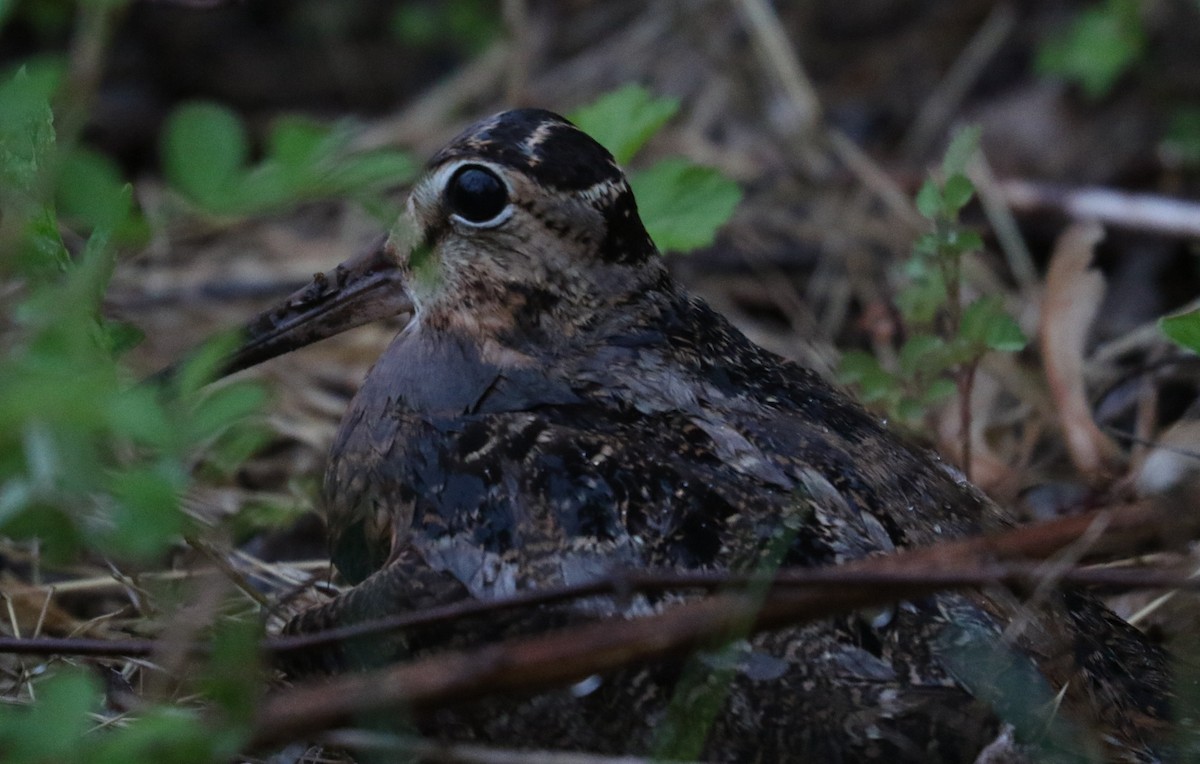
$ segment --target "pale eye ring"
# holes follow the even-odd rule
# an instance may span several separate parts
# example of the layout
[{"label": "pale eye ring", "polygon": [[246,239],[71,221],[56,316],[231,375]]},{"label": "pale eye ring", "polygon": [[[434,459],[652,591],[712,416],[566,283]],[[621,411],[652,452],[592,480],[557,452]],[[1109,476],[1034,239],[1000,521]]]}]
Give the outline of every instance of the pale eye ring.
[{"label": "pale eye ring", "polygon": [[500,177],[493,170],[481,165],[467,164],[458,168],[447,183],[444,192],[444,201],[446,208],[453,216],[474,227],[495,227],[508,218],[511,212],[508,188]]}]

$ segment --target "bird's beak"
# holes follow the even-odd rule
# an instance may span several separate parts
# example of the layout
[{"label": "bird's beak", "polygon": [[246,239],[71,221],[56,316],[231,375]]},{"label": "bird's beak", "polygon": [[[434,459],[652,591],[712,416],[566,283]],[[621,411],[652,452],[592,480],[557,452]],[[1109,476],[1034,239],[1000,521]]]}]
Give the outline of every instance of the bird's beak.
[{"label": "bird's beak", "polygon": [[[243,328],[244,342],[227,357],[218,376],[225,376],[373,321],[412,311],[412,304],[407,294],[394,243],[389,239],[383,239],[364,253],[343,262],[330,271],[316,274],[310,284],[292,294],[281,303],[251,319]],[[172,370],[168,369],[163,374],[170,375]]]}]

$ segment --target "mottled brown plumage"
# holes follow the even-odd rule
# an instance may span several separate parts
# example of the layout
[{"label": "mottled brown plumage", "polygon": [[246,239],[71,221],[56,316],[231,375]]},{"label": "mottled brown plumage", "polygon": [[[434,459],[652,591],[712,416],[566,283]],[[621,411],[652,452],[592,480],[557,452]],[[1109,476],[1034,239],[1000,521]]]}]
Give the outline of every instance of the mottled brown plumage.
[{"label": "mottled brown plumage", "polygon": [[[390,246],[416,312],[370,374],[342,423],[330,458],[325,493],[335,563],[356,589],[288,625],[295,632],[428,606],[579,582],[627,568],[748,571],[770,566],[819,566],[1006,527],[1006,515],[932,455],[906,445],[875,418],[811,372],[755,346],[718,314],[672,281],[641,224],[629,186],[608,153],[563,119],[542,110],[519,110],[495,116],[467,130],[434,158],[411,197],[408,222]],[[1028,610],[1009,592],[943,595],[751,638],[725,656],[698,656],[693,666],[730,669],[727,693],[718,679],[706,692],[679,690],[680,665],[654,666],[604,678],[597,689],[488,701],[423,720],[429,733],[523,745],[631,753],[652,752],[663,720],[701,717],[704,703],[723,697],[697,751],[713,761],[971,761],[1001,732],[1001,716],[1027,731],[1046,728],[1046,703],[1063,689],[1062,706],[1043,741],[1060,751],[1154,761],[1154,732],[1168,714],[1165,657],[1136,631],[1081,593],[1066,593]],[[398,656],[586,619],[632,616],[665,603],[640,597],[631,602],[594,600],[467,632],[410,634]]]}]

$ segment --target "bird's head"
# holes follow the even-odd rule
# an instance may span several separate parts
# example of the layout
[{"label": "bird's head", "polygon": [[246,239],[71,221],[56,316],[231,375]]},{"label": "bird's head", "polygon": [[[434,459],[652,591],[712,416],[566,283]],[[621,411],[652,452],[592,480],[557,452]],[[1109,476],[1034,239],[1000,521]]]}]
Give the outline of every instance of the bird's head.
[{"label": "bird's head", "polygon": [[263,313],[249,325],[247,343],[228,364],[231,372],[372,320],[411,310],[421,326],[480,334],[488,338],[544,340],[548,336],[568,336],[593,322],[604,310],[661,281],[663,270],[654,245],[641,222],[629,183],[609,152],[563,117],[538,108],[506,111],[471,126],[435,155],[411,192],[406,212],[387,241],[366,255],[350,260],[291,297],[282,307]]},{"label": "bird's head", "polygon": [[609,152],[565,119],[545,110],[523,109],[501,113],[470,127],[435,156],[410,196],[404,231],[397,238],[401,266],[420,321],[437,326],[460,324],[484,331],[519,331],[547,321],[562,329],[587,320],[592,313],[640,286],[646,271],[657,271],[656,248],[643,227],[627,180]]}]

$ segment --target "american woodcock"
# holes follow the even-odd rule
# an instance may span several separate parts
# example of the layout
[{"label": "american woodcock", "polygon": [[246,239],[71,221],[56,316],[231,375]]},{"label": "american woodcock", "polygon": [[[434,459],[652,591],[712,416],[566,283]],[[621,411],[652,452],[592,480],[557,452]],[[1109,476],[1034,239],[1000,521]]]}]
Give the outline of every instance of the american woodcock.
[{"label": "american woodcock", "polygon": [[[635,569],[754,571],[766,566],[813,567],[1007,527],[1006,515],[937,458],[903,443],[878,420],[812,372],[761,349],[673,281],[643,225],[626,179],[606,149],[550,111],[507,111],[472,126],[436,155],[412,192],[404,225],[373,256],[347,264],[256,324],[235,366],[247,365],[367,320],[411,309],[412,318],[371,371],[341,423],[326,472],[325,501],[335,564],[354,590],[293,620],[288,631],[299,632],[473,598],[486,600]],[[1058,755],[1156,761],[1155,735],[1168,718],[1168,683],[1163,652],[1083,593],[1066,592],[1026,607],[1011,592],[950,593],[753,637],[738,644],[712,724],[699,732],[701,758],[716,761],[972,761],[985,749],[996,755],[1004,717],[1054,717],[1075,732],[1050,740]],[[694,687],[676,694],[679,665],[629,669],[586,692],[562,690],[519,700],[484,701],[422,721],[429,733],[521,745],[644,754],[655,749],[655,727],[671,712],[704,702]],[[541,622],[498,625],[488,635],[454,634],[408,641],[408,653],[437,649],[440,638],[459,644],[586,619],[630,617],[665,603],[644,598],[601,600],[546,611]],[[1058,696],[1057,710],[1026,707]]]}]

